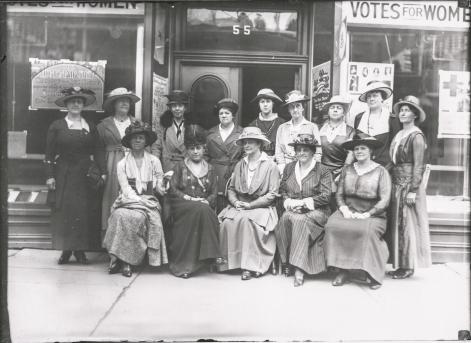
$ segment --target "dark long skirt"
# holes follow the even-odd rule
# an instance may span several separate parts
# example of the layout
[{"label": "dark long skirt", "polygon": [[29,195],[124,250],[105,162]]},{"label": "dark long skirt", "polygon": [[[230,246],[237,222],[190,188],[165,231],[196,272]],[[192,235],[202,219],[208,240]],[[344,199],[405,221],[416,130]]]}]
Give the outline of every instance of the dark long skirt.
[{"label": "dark long skirt", "polygon": [[282,216],[275,230],[276,241],[280,257],[283,263],[288,263],[300,269],[309,274],[316,274],[325,271],[326,267],[323,247],[324,229],[323,227],[329,217],[323,211],[315,210],[302,214],[286,211]]},{"label": "dark long skirt", "polygon": [[389,254],[386,242],[382,238],[386,229],[386,218],[371,217],[366,219],[348,219],[344,218],[340,211],[336,211],[329,219],[325,227],[325,232],[324,246],[326,257],[326,261],[328,266],[351,270],[361,270],[367,272],[371,278],[380,283],[384,280],[385,269]]},{"label": "dark long skirt", "polygon": [[171,240],[169,245],[170,261],[170,270],[175,276],[180,276],[186,273],[190,274],[196,271],[206,263],[210,262],[214,259],[222,256],[220,251],[218,238],[219,226],[218,220],[214,211],[209,205],[199,202],[171,197],[169,199],[173,223],[170,229],[170,234]]}]

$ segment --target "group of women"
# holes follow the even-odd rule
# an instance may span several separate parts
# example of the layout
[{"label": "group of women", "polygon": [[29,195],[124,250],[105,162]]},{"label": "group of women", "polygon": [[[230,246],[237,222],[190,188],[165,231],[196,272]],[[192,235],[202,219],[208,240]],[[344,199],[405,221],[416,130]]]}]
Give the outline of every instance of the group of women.
[{"label": "group of women", "polygon": [[[168,93],[168,109],[160,118],[162,132],[158,137],[147,124],[133,118],[129,110],[139,98],[123,87],[111,91],[102,105],[109,115],[96,127],[81,116],[82,109],[95,101],[93,93],[79,87],[67,88],[55,104],[67,108],[67,115],[51,124],[47,137],[46,161],[49,178],[46,185],[57,194],[52,213],[54,248],[63,250],[58,263],[67,263],[73,253],[79,263],[88,263],[85,253],[89,246],[88,200],[95,193],[86,185],[93,163],[100,172],[104,185],[102,208],[102,242],[110,256],[109,272],[132,276],[132,267],[142,263],[146,257],[151,267],[169,263],[169,269],[176,276],[187,278],[205,265],[220,271],[240,269],[242,281],[258,277],[267,272],[278,254],[284,276],[294,275],[294,287],[303,285],[305,275],[318,274],[329,269],[335,271],[334,286],[340,286],[353,279],[365,279],[373,290],[381,286],[389,257],[395,270],[389,273],[395,280],[410,277],[416,267],[430,266],[431,258],[423,176],[424,172],[425,138],[417,124],[425,121],[425,114],[415,96],[409,96],[394,105],[394,114],[390,114],[382,102],[392,95],[392,89],[380,82],[373,82],[358,99],[368,104],[368,111],[356,115],[354,128],[345,123],[351,102],[341,96],[333,96],[323,109],[328,118],[321,128],[304,117],[305,105],[310,99],[296,89],[288,93],[284,101],[270,89],[261,89],[253,100],[259,104],[260,111],[250,126],[243,128],[237,124],[238,103],[226,97],[213,107],[221,123],[207,132],[195,123],[195,118],[187,111],[189,99],[185,92],[177,90]],[[285,121],[274,112],[275,105],[288,107],[292,119]]]}]

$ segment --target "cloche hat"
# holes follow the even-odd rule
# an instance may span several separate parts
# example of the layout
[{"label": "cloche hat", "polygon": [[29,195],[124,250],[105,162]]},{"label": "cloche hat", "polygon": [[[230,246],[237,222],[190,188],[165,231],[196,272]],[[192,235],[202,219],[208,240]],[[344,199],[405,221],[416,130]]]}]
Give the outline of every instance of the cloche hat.
[{"label": "cloche hat", "polygon": [[309,101],[309,98],[302,93],[301,91],[297,90],[293,90],[288,93],[287,92],[285,99],[285,103],[282,105],[285,106],[291,103],[298,102],[305,102]]},{"label": "cloche hat", "polygon": [[383,144],[382,142],[373,137],[366,134],[358,133],[357,133],[349,140],[341,144],[342,147],[347,150],[353,150],[356,146],[361,145],[365,145],[371,148],[372,149],[376,149],[382,146]]},{"label": "cloche hat", "polygon": [[248,126],[250,127],[245,127],[242,132],[238,139],[236,140],[236,144],[241,145],[242,145],[242,141],[245,139],[254,139],[262,141],[263,145],[267,145],[271,143],[262,132],[259,127],[252,127]]},{"label": "cloche hat", "polygon": [[170,106],[170,105],[178,103],[183,104],[188,104],[189,100],[189,97],[187,93],[181,90],[172,90],[169,94],[165,95],[168,99],[167,105]]},{"label": "cloche hat", "polygon": [[67,101],[73,98],[82,98],[84,101],[84,106],[88,106],[92,104],[96,101],[95,93],[91,90],[83,88],[79,86],[72,87],[61,90],[63,96],[55,100],[55,104],[60,107],[66,107]]},{"label": "cloche hat", "polygon": [[131,148],[130,141],[133,135],[138,134],[144,134],[146,137],[146,146],[153,144],[157,139],[157,134],[151,129],[150,125],[146,123],[139,120],[136,120],[127,127],[125,131],[125,135],[121,141],[122,145],[128,148]]},{"label": "cloche hat", "polygon": [[230,98],[224,98],[220,100],[219,100],[217,104],[215,105],[214,110],[214,111],[216,115],[219,114],[219,110],[222,108],[228,108],[234,116],[234,114],[238,112],[237,111],[239,107],[237,103],[234,99]]},{"label": "cloche hat", "polygon": [[392,89],[384,83],[378,81],[374,81],[369,83],[363,93],[359,96],[359,100],[363,102],[366,102],[366,97],[369,92],[371,92],[376,91],[381,92],[383,100],[385,100],[390,97],[393,93]]},{"label": "cloche hat", "polygon": [[322,112],[327,112],[332,104],[338,104],[342,106],[344,110],[344,114],[347,114],[350,108],[351,102],[351,100],[341,95],[335,95],[331,97],[331,98],[322,108]]},{"label": "cloche hat", "polygon": [[120,98],[125,98],[129,99],[132,103],[136,103],[140,101],[141,99],[136,95],[132,92],[123,87],[119,87],[112,90],[108,95],[106,99],[103,103],[103,109],[109,113],[113,112],[113,102]]},{"label": "cloche hat", "polygon": [[399,111],[402,105],[407,105],[416,109],[419,115],[416,119],[417,123],[421,123],[426,120],[426,115],[424,111],[420,106],[420,102],[418,98],[412,95],[407,95],[404,99],[400,99],[395,105],[394,103],[393,110],[394,112],[398,117]]},{"label": "cloche hat", "polygon": [[272,89],[267,88],[263,88],[258,91],[257,95],[253,100],[252,98],[251,102],[255,102],[261,99],[269,99],[277,103],[281,103],[283,102],[281,98],[277,95],[276,95]]}]

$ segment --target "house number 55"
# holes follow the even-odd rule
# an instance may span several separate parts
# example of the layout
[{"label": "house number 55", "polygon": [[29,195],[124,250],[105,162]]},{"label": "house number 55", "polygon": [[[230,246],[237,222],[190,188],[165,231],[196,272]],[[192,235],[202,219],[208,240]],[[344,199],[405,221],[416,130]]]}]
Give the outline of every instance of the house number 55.
[{"label": "house number 55", "polygon": [[236,35],[240,34],[240,32],[243,32],[244,35],[250,35],[251,31],[250,32],[251,26],[249,25],[244,25],[243,27],[239,25],[233,25],[233,34]]}]

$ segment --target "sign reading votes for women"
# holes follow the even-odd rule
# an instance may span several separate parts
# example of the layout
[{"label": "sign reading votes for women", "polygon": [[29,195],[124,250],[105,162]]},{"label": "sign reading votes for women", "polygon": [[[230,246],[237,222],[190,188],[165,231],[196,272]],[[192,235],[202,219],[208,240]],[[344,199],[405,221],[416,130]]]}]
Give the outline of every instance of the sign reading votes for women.
[{"label": "sign reading votes for women", "polygon": [[104,82],[105,76],[105,68],[107,61],[101,60],[94,62],[88,62],[64,60],[46,60],[34,58],[30,58],[31,68],[31,109],[59,109],[59,107],[53,102],[61,96],[61,90],[69,87],[78,86],[89,89],[95,92],[96,102],[85,109],[89,110],[102,110]]}]

